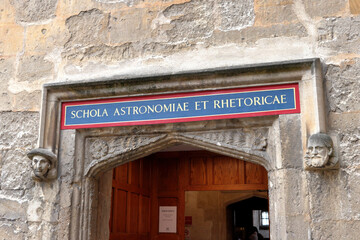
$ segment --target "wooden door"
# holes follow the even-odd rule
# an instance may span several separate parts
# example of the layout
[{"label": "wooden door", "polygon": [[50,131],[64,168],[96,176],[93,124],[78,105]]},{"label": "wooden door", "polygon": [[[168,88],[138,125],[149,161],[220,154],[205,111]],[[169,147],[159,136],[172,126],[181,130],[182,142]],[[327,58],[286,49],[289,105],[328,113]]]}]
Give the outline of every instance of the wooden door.
[{"label": "wooden door", "polygon": [[113,170],[112,195],[112,200],[110,224],[110,240],[150,240],[150,178],[149,163],[143,159],[138,160],[118,167]]}]

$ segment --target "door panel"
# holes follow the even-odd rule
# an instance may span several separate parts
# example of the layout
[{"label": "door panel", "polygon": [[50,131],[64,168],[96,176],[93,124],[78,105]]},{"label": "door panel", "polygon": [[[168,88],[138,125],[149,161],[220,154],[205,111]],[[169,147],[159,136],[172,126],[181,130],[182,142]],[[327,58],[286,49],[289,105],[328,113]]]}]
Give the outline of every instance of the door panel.
[{"label": "door panel", "polygon": [[113,190],[111,215],[110,222],[110,240],[149,240],[150,212],[150,199],[149,190],[150,186],[148,183],[144,184],[146,182],[144,178],[149,178],[149,174],[143,174],[144,171],[149,171],[149,169],[145,169],[143,165],[144,163],[144,158],[136,161],[122,165],[114,169],[113,174],[113,181],[112,186]]}]

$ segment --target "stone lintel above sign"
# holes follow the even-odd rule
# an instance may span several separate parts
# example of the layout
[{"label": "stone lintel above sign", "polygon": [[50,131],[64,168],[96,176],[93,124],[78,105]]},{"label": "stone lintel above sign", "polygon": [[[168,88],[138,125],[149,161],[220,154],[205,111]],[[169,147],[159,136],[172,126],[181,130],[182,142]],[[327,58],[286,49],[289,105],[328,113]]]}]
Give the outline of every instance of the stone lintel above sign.
[{"label": "stone lintel above sign", "polygon": [[300,113],[300,101],[298,83],[277,85],[227,89],[182,93],[115,98],[83,101],[62,102],[61,129],[93,128],[100,127],[122,126],[185,122],[248,117],[285,114]]}]

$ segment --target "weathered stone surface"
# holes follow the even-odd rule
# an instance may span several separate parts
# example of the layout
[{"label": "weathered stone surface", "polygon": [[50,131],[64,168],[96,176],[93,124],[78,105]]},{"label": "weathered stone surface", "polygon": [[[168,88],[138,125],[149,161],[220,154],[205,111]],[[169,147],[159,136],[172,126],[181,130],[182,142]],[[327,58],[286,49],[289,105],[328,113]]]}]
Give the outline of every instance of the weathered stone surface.
[{"label": "weathered stone surface", "polygon": [[308,35],[306,29],[302,24],[296,23],[297,24],[279,25],[275,25],[267,27],[251,27],[243,29],[239,31],[231,31],[223,33],[221,32],[214,32],[214,41],[216,44],[227,43],[252,43],[257,41],[260,39],[268,38],[291,37],[305,37]]},{"label": "weathered stone surface", "polygon": [[320,0],[316,1],[308,0],[304,0],[303,2],[305,9],[306,13],[312,18],[319,17],[325,17],[338,16],[342,14],[347,10],[347,6],[348,2],[347,1],[339,0]]},{"label": "weathered stone surface", "polygon": [[55,12],[58,0],[12,0],[12,2],[16,10],[16,17],[17,21],[22,22],[29,23],[42,21],[50,19],[55,17]]},{"label": "weathered stone surface", "polygon": [[98,61],[105,62],[117,61],[131,58],[135,55],[136,51],[135,46],[130,43],[126,43],[119,46],[113,46],[115,47],[105,45],[101,45],[85,48],[73,49],[65,54],[68,60],[72,62],[80,62],[87,63],[91,61]]},{"label": "weathered stone surface", "polygon": [[300,115],[293,114],[291,115],[283,115],[279,116],[280,132],[280,139],[282,148],[281,153],[277,152],[281,157],[281,164],[277,164],[277,168],[297,168],[301,169],[303,165],[302,157],[303,157],[301,137],[301,129],[298,128],[301,124]]},{"label": "weathered stone surface", "polygon": [[1,5],[0,6],[0,22],[4,23],[5,24],[11,24],[15,22],[15,10],[12,5],[11,0],[3,0]]},{"label": "weathered stone surface", "polygon": [[163,11],[164,17],[171,19],[171,29],[166,31],[169,40],[173,42],[190,41],[194,39],[205,39],[210,37],[216,29],[223,31],[239,30],[252,25],[255,18],[253,1],[248,0],[244,1],[240,4],[236,1],[227,1],[223,0],[215,1],[210,1],[194,0],[186,3],[172,5]]},{"label": "weathered stone surface", "polygon": [[25,222],[20,222],[22,221],[17,222],[11,221],[2,221],[4,220],[0,221],[0,239],[3,240],[21,240],[25,239],[25,234],[27,231],[27,227]]},{"label": "weathered stone surface", "polygon": [[360,221],[360,198],[358,197],[360,193],[360,183],[359,185],[360,177],[360,164],[358,163],[356,167],[352,168],[354,169],[346,172],[342,170],[341,175],[340,186],[339,190],[340,196],[347,196],[341,198],[341,207],[340,209],[341,219],[348,220],[355,220]]},{"label": "weathered stone surface", "polygon": [[360,15],[355,17],[348,17],[344,18],[336,17],[332,17],[326,18],[319,23],[318,27],[319,45],[325,47],[332,49],[333,52],[342,53],[355,53],[359,54],[360,50],[358,47],[360,43]]},{"label": "weathered stone surface", "polygon": [[0,107],[0,111],[7,111],[11,109],[11,101],[10,97],[11,95],[8,91],[8,83],[10,79],[14,77],[14,64],[15,60],[13,59],[0,59],[0,103],[1,101]]},{"label": "weathered stone surface", "polygon": [[166,31],[168,38],[171,42],[177,42],[188,41],[194,39],[202,39],[210,37],[212,34],[215,26],[214,17],[215,1],[198,0],[194,0],[186,3],[172,5],[163,11],[164,17],[172,19],[171,24],[172,28]]},{"label": "weathered stone surface", "polygon": [[[358,79],[360,72],[360,59],[355,59],[350,61],[346,62],[339,66],[335,65],[330,65],[326,73],[326,82],[327,96],[329,101],[330,111],[335,112],[343,112],[360,111],[360,98],[357,96],[360,96],[360,82]],[[359,26],[359,32],[360,30],[360,24]]]},{"label": "weathered stone surface", "polygon": [[13,94],[12,99],[12,110],[17,111],[40,111],[41,99],[42,94],[41,90],[36,90],[31,92],[23,91],[19,92],[21,93]]},{"label": "weathered stone surface", "polygon": [[350,12],[353,14],[360,14],[360,1],[358,0],[349,0],[350,8]]},{"label": "weathered stone surface", "polygon": [[275,24],[293,24],[298,22],[298,19],[296,15],[293,10],[293,6],[294,2],[293,0],[254,0],[256,20],[255,18],[255,26],[267,26]]},{"label": "weathered stone surface", "polygon": [[57,239],[56,236],[56,226],[52,225],[54,224],[43,222],[45,223],[29,223],[29,230],[26,235],[27,238],[26,239],[32,240],[47,239],[51,240],[53,239]]},{"label": "weathered stone surface", "polygon": [[20,59],[20,63],[19,70],[17,74],[17,77],[19,82],[23,81],[27,81],[31,82],[44,78],[49,78],[53,75],[54,71],[54,64],[44,59],[45,56],[25,56]]},{"label": "weathered stone surface", "polygon": [[30,175],[31,171],[29,162],[26,156],[26,153],[36,146],[37,141],[38,117],[39,119],[38,113],[20,113],[4,112],[0,114],[0,144],[1,162],[0,189],[25,189],[33,186],[33,182]]},{"label": "weathered stone surface", "polygon": [[145,9],[136,9],[133,11],[127,11],[117,12],[111,15],[109,19],[109,32],[110,44],[116,44],[130,42],[134,42],[150,38],[151,31],[150,31],[153,18],[155,14]]},{"label": "weathered stone surface", "polygon": [[79,48],[86,47],[94,45],[100,45],[107,42],[107,35],[109,20],[108,14],[104,13],[98,9],[92,9],[90,10],[81,12],[77,15],[69,17],[66,21],[66,25],[70,33],[70,37],[68,41],[65,45],[66,48],[72,48],[74,47]]},{"label": "weathered stone surface", "polygon": [[55,20],[45,24],[37,25],[31,25],[26,28],[26,35],[25,54],[29,54],[35,52],[39,57],[45,56],[45,61],[57,62],[61,63],[61,51],[68,40],[70,36],[66,28],[64,21],[57,19],[53,19]]},{"label": "weathered stone surface", "polygon": [[341,216],[340,206],[339,203],[342,197],[339,193],[339,189],[340,171],[315,171],[307,174],[309,196],[310,198],[310,209],[312,222],[326,221],[330,220],[339,219]]},{"label": "weathered stone surface", "polygon": [[312,232],[312,239],[329,239],[333,240],[340,239],[354,239],[354,240],[358,237],[356,232],[354,232],[354,229],[358,229],[360,226],[360,221],[350,221],[342,220],[338,221],[334,220],[328,220],[326,221],[320,221],[315,223],[312,227],[313,231]]},{"label": "weathered stone surface", "polygon": [[354,130],[360,126],[357,125],[353,123],[360,122],[360,115],[356,112],[348,112],[344,113],[330,112],[329,115],[329,124],[330,129],[345,133],[354,131]]},{"label": "weathered stone surface", "polygon": [[274,222],[281,224],[282,228],[280,229],[272,224],[270,224],[270,231],[272,239],[298,239],[298,235],[301,240],[303,236],[307,236],[310,226],[309,218],[308,214],[309,208],[308,206],[309,196],[306,190],[306,183],[305,181],[306,177],[301,170],[293,169],[284,169],[280,170],[269,172],[269,197],[270,211],[275,211],[277,214],[270,214],[270,222]]},{"label": "weathered stone surface", "polygon": [[13,25],[8,25],[0,27],[0,56],[10,56],[12,57],[22,50],[24,38],[24,28],[20,26],[12,24]]},{"label": "weathered stone surface", "polygon": [[[12,200],[8,199],[0,199],[0,219],[5,219],[13,221],[17,220],[21,221],[25,221],[26,217],[26,212],[24,204],[19,201]],[[1,238],[1,234],[0,236]]]},{"label": "weathered stone surface", "polygon": [[122,3],[127,5],[128,6],[133,6],[142,1],[140,0],[94,0],[101,3],[113,4],[118,3]]},{"label": "weathered stone surface", "polygon": [[215,3],[217,3],[215,13],[219,19],[220,23],[217,24],[217,28],[222,31],[239,30],[249,26],[253,25],[255,17],[254,8],[254,0],[231,1],[223,0],[219,0]]},{"label": "weathered stone surface", "polygon": [[360,165],[360,127],[358,123],[355,129],[349,129],[348,131],[340,133],[340,154],[341,160],[340,162],[341,166],[348,167],[359,167]]}]

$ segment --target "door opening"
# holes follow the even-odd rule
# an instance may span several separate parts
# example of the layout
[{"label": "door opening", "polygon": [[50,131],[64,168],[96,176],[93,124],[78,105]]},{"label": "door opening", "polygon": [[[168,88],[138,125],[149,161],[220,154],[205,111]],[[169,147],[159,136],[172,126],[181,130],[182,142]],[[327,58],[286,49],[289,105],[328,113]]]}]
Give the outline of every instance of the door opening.
[{"label": "door opening", "polygon": [[[229,232],[227,213],[234,202],[260,194],[267,196],[267,172],[262,166],[237,159],[205,151],[178,151],[174,152],[160,152],[117,167],[113,171],[110,228],[110,240],[150,240],[154,239],[161,240],[207,240],[228,240],[232,239],[233,232]],[[207,229],[212,225],[211,231]],[[202,214],[202,220],[198,217]]]},{"label": "door opening", "polygon": [[[231,240],[238,240],[251,239],[250,235],[257,235],[259,240],[264,239],[269,239],[269,218],[268,199],[259,197],[252,197],[229,205],[226,210],[227,214],[227,222],[229,233],[231,233]],[[265,197],[267,194],[265,191]],[[256,239],[255,237],[252,239]]]}]

